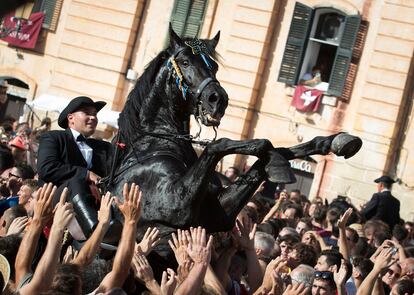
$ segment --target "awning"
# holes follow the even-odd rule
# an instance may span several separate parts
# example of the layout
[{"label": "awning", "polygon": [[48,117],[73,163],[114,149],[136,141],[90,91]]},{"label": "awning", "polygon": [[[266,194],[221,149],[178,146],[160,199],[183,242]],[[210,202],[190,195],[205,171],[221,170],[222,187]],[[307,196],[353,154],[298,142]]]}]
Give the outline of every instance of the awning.
[{"label": "awning", "polygon": [[[47,112],[55,112],[59,114],[68,104],[69,100],[65,98],[49,94],[42,94],[38,96],[38,97],[31,101],[28,101],[27,104],[30,108]],[[110,110],[106,107],[98,113],[98,120],[100,124],[105,124],[118,129],[118,119],[120,112]],[[24,112],[30,112],[29,108]]]}]

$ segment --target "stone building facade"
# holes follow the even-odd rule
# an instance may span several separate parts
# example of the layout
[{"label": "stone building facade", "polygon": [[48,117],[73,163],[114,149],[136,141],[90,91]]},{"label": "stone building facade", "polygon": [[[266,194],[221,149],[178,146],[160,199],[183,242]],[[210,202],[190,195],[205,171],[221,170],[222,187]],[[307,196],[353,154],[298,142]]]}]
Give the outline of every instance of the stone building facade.
[{"label": "stone building facade", "polygon": [[[292,163],[299,180],[298,186],[311,198],[318,195],[331,199],[339,194],[348,196],[356,204],[365,202],[375,190],[373,180],[383,174],[389,174],[401,181],[394,186],[394,193],[402,203],[402,216],[409,219],[414,218],[414,190],[414,127],[412,122],[414,25],[414,2],[410,0],[302,0],[297,2],[292,0],[127,0],[123,1],[55,0],[55,27],[41,31],[37,50],[20,50],[0,42],[0,78],[16,79],[27,85],[24,99],[31,100],[44,93],[71,98],[80,94],[107,101],[111,109],[120,111],[134,82],[126,78],[142,73],[147,63],[165,46],[169,21],[183,35],[211,38],[220,30],[221,38],[217,49],[221,56],[221,66],[218,77],[230,97],[229,106],[218,132],[219,136],[235,139],[269,138],[275,146],[292,146],[315,136],[344,131],[360,136],[364,143],[360,153],[347,161],[332,156],[300,159]],[[324,64],[324,79],[329,85],[318,111],[313,113],[301,113],[291,106],[293,93],[303,74],[317,63]],[[241,156],[229,156],[224,159],[223,168],[231,165],[241,168],[251,164],[255,159]],[[213,132],[204,127],[201,137],[212,138]]]}]

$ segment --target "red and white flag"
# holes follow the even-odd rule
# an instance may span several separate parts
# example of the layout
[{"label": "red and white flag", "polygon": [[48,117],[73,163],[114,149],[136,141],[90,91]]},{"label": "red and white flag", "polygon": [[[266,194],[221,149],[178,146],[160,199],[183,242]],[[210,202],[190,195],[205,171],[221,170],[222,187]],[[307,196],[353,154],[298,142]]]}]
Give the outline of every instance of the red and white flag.
[{"label": "red and white flag", "polygon": [[298,85],[295,90],[291,104],[293,106],[299,111],[304,112],[317,112],[319,108],[322,97],[325,92],[315,89],[310,89],[302,85]]}]

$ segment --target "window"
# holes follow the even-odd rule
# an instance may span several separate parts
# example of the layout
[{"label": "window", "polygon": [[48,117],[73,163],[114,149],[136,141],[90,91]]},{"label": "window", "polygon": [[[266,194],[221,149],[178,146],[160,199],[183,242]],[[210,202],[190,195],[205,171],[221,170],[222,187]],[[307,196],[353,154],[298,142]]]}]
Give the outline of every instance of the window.
[{"label": "window", "polygon": [[360,32],[361,17],[358,15],[347,15],[340,11],[332,8],[320,8],[314,9],[298,2],[296,2],[285,50],[279,74],[278,81],[284,83],[293,85],[297,84],[304,75],[312,72],[313,67],[317,67],[321,73],[321,80],[326,83],[326,93],[332,95],[344,98],[344,89],[347,89],[347,95],[350,95],[349,90],[349,82],[352,86],[355,75],[355,68],[352,64],[359,61],[353,57],[353,50]]},{"label": "window", "polygon": [[171,16],[171,20],[172,26],[175,32],[181,37],[187,37],[191,38],[198,37],[200,33],[207,5],[208,0],[176,0],[173,11]]},{"label": "window", "polygon": [[35,0],[32,12],[36,12],[43,11],[45,14],[45,20],[44,18],[43,28],[47,29],[51,31],[55,31],[57,27],[57,24],[63,2],[63,0]]}]

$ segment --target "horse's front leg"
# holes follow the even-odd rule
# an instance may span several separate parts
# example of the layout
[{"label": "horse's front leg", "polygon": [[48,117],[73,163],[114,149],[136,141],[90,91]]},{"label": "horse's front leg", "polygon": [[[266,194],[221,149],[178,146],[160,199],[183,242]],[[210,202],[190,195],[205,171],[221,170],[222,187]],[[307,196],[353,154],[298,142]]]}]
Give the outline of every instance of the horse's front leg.
[{"label": "horse's front leg", "polygon": [[328,136],[320,136],[316,137],[310,141],[288,148],[276,148],[277,152],[282,155],[288,160],[304,157],[306,156],[319,154],[320,155],[326,155],[331,152],[338,156],[344,156],[346,159],[351,157],[358,152],[362,145],[362,141],[359,137],[353,136],[347,133],[339,133]]},{"label": "horse's front leg", "polygon": [[206,189],[214,173],[216,165],[224,156],[232,154],[242,154],[255,156],[260,158],[266,156],[268,152],[275,149],[269,141],[264,139],[258,139],[242,141],[238,141],[222,138],[208,145],[198,159],[180,180],[186,189],[186,194],[194,199],[203,198],[206,194]]}]

